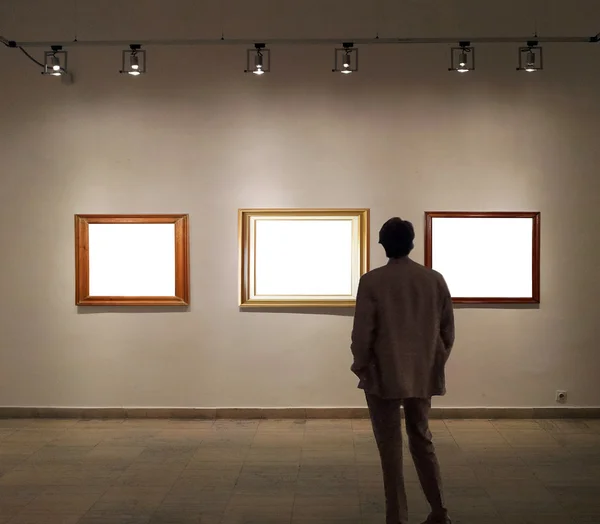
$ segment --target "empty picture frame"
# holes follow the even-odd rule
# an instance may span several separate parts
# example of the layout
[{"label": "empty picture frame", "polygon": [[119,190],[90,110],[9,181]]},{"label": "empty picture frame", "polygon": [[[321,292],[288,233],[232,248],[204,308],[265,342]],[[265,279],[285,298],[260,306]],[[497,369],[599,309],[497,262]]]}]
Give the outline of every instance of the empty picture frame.
[{"label": "empty picture frame", "polygon": [[540,212],[426,212],[425,265],[438,271],[444,276],[455,303],[497,304],[540,303]]},{"label": "empty picture frame", "polygon": [[354,307],[360,277],[368,270],[369,222],[369,211],[365,209],[241,209],[239,213],[240,307]]},{"label": "empty picture frame", "polygon": [[188,215],[178,214],[163,215],[75,215],[76,304],[82,306],[114,305],[141,306],[180,306],[189,304],[189,246]]}]

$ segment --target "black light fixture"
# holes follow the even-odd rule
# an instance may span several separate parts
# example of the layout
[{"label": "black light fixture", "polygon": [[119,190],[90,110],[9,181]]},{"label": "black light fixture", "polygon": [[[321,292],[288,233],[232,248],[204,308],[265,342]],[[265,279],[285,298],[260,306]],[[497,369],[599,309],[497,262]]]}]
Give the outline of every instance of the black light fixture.
[{"label": "black light fixture", "polygon": [[534,72],[543,70],[543,49],[538,45],[538,41],[527,41],[527,47],[519,47],[519,60],[517,70],[519,71]]},{"label": "black light fixture", "polygon": [[333,72],[339,72],[343,74],[349,74],[358,71],[358,49],[354,48],[354,44],[350,42],[342,43],[343,48],[335,48],[334,65]]},{"label": "black light fixture", "polygon": [[245,72],[254,74],[260,76],[266,73],[270,72],[270,51],[264,43],[256,43],[253,49],[247,49],[247,60]]},{"label": "black light fixture", "polygon": [[451,65],[448,71],[455,71],[461,73],[465,73],[475,69],[475,49],[471,46],[469,41],[459,41],[459,47],[451,47]]},{"label": "black light fixture", "polygon": [[67,73],[67,52],[63,50],[62,46],[58,45],[51,46],[51,51],[46,51],[44,55],[44,69],[42,72],[43,75],[56,76],[61,76]]},{"label": "black light fixture", "polygon": [[132,76],[137,76],[146,73],[146,51],[141,49],[141,45],[137,44],[130,44],[130,50],[126,50],[122,51],[122,68],[120,71],[121,74],[128,74]]}]

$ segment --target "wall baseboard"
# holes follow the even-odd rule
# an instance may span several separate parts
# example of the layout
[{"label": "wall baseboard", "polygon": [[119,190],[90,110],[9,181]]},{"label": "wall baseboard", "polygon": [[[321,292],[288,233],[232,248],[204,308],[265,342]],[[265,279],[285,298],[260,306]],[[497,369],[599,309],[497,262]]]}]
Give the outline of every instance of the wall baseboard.
[{"label": "wall baseboard", "polygon": [[[366,407],[344,408],[72,408],[0,407],[0,419],[15,418],[93,419],[192,419],[205,420],[228,419],[368,419],[368,411]],[[600,407],[550,407],[528,408],[478,408],[468,407],[464,408],[432,408],[431,418],[438,419],[525,419],[600,418]]]}]

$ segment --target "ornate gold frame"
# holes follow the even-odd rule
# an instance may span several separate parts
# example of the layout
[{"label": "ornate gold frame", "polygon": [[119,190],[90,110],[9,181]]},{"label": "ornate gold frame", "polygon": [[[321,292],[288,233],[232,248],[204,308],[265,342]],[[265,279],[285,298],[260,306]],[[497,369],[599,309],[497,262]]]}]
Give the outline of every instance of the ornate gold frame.
[{"label": "ornate gold frame", "polygon": [[[239,285],[239,305],[244,308],[250,307],[354,307],[356,300],[355,294],[359,278],[369,270],[369,209],[240,209],[238,215],[239,261],[240,280]],[[262,298],[253,294],[256,282],[251,279],[255,278],[255,272],[251,271],[255,257],[251,224],[255,223],[255,219],[261,217],[273,219],[279,218],[287,220],[295,218],[320,217],[329,220],[339,217],[343,219],[356,219],[353,229],[354,243],[358,252],[353,253],[357,261],[355,265],[357,277],[353,283],[353,296],[345,295],[334,298],[328,295],[321,299],[311,294],[310,298],[302,299],[292,295],[283,295],[277,298]]]},{"label": "ornate gold frame", "polygon": [[[75,236],[76,306],[104,306],[108,305],[123,306],[182,306],[189,305],[190,299],[189,242],[189,235],[188,214],[173,214],[171,215],[75,215]],[[175,260],[175,296],[90,296],[89,261],[89,224],[175,224],[175,243],[173,247]]]}]

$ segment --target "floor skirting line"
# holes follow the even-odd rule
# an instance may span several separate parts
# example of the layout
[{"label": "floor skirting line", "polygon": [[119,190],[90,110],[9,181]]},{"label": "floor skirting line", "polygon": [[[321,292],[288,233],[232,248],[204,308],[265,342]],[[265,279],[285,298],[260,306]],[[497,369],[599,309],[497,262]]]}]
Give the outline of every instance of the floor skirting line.
[{"label": "floor skirting line", "polygon": [[[351,408],[106,408],[0,407],[0,418],[34,418],[117,419],[131,418],[166,419],[203,419],[207,420],[218,419],[361,419],[368,418],[367,407]],[[555,407],[521,408],[468,407],[466,408],[432,408],[431,418],[442,419],[525,419],[600,418],[600,407]]]}]

